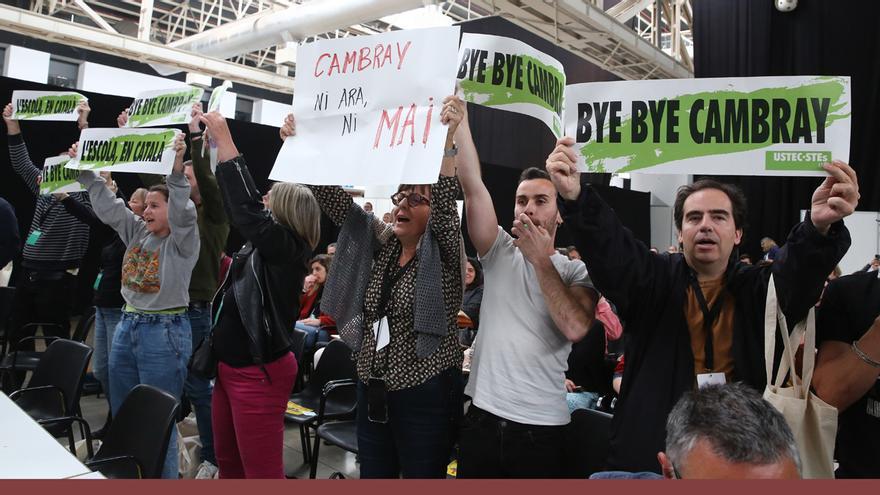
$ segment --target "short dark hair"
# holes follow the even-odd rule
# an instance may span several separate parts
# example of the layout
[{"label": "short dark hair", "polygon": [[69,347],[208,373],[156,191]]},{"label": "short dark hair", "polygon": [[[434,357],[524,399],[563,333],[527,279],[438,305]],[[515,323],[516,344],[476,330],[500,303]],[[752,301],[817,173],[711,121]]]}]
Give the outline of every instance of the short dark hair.
[{"label": "short dark hair", "polygon": [[742,191],[738,186],[723,183],[710,179],[701,179],[692,184],[683,186],[678,189],[674,205],[674,219],[677,229],[681,232],[684,212],[684,203],[689,196],[699,191],[709,189],[716,189],[726,194],[731,202],[735,227],[744,231],[746,226],[747,206],[747,202],[745,196]]},{"label": "short dark hair", "polygon": [[148,192],[158,192],[162,194],[165,198],[166,202],[168,201],[169,197],[169,191],[166,185],[162,184],[158,184],[151,186],[148,190]]},{"label": "short dark hair", "polygon": [[542,179],[550,181],[550,177],[549,173],[542,169],[535,167],[531,167],[522,171],[518,181],[518,185],[525,181],[532,180]]}]

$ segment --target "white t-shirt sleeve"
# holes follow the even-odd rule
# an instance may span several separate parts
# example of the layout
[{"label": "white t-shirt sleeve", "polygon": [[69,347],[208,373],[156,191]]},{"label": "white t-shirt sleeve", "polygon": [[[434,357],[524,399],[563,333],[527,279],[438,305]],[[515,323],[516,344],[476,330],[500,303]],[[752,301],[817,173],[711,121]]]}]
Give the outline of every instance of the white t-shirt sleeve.
[{"label": "white t-shirt sleeve", "polygon": [[574,260],[568,263],[563,278],[565,285],[570,286],[580,286],[595,290],[595,288],[587,271],[585,264],[582,262]]},{"label": "white t-shirt sleeve", "polygon": [[484,269],[500,262],[500,260],[513,254],[515,250],[513,243],[513,238],[500,226],[498,226],[498,232],[495,241],[489,250],[482,256],[477,257],[483,265]]}]

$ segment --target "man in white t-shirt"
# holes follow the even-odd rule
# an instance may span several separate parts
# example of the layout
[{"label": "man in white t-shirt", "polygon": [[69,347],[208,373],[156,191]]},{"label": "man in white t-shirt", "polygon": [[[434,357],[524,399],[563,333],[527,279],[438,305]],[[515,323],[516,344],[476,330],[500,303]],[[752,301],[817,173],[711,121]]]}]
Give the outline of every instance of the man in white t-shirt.
[{"label": "man in white t-shirt", "polygon": [[597,296],[583,263],[557,253],[554,248],[556,228],[561,221],[557,208],[555,187],[545,171],[533,167],[524,171],[517,187],[512,236],[498,225],[492,200],[481,178],[478,157],[464,117],[456,133],[458,176],[464,193],[469,235],[478,253],[484,269],[484,292],[480,314],[480,323],[466,394],[474,399],[462,426],[459,444],[458,478],[551,478],[563,475],[565,427],[571,421],[566,402],[565,375],[571,344],[583,338],[592,323]]}]

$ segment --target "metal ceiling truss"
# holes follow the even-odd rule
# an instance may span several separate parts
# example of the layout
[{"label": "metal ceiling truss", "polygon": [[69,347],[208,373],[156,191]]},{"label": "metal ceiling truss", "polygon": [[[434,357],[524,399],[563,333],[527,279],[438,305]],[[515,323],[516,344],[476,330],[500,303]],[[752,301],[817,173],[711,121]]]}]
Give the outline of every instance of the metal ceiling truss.
[{"label": "metal ceiling truss", "polygon": [[[680,78],[693,76],[691,24],[692,20],[691,0],[623,0],[606,11],[602,9],[603,0],[452,0],[437,2],[444,13],[458,22],[491,15],[499,15],[624,79]],[[116,36],[114,32],[145,42],[164,45],[273,9],[284,9],[313,0],[31,0],[30,12],[94,28]],[[226,62],[284,76],[293,75],[293,67],[275,63],[275,46],[268,47],[230,57]],[[341,26],[330,32],[314,34],[304,41],[381,33],[397,27],[377,19],[352,26]],[[256,84],[267,89],[278,84],[278,79],[268,85]],[[138,60],[151,58],[140,53]],[[108,47],[100,51],[112,52]]]}]

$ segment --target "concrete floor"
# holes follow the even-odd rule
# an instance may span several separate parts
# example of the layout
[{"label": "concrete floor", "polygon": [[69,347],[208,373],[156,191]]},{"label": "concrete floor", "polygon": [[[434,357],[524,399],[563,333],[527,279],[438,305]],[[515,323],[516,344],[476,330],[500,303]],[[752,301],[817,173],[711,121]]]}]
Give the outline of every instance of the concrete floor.
[{"label": "concrete floor", "polygon": [[[321,445],[320,449],[317,479],[328,479],[333,472],[340,472],[347,478],[358,478],[359,471],[354,454],[345,451],[335,446]],[[284,445],[284,462],[286,474],[300,478],[309,478],[309,465],[303,463],[303,459],[299,430],[296,425],[287,424],[285,428]],[[87,396],[82,398],[80,402],[84,417],[89,423],[93,430],[100,428],[103,424],[107,414],[108,406],[104,397]],[[62,441],[66,446],[66,440]]]},{"label": "concrete floor", "polygon": [[[327,479],[335,472],[340,472],[347,478],[358,478],[359,470],[354,454],[345,451],[335,446],[321,445],[317,475],[317,479]],[[294,476],[298,478],[309,478],[310,466],[304,463],[298,426],[286,424],[284,440],[284,458],[285,472],[290,476]],[[104,423],[108,409],[108,404],[103,395],[99,398],[93,395],[83,397],[80,402],[84,417],[88,422],[92,430],[98,430]],[[88,345],[93,346],[93,332],[85,339]],[[79,319],[75,316],[71,321],[71,328],[76,328]],[[38,341],[37,350],[45,350]],[[59,440],[66,446],[67,440]]]}]

